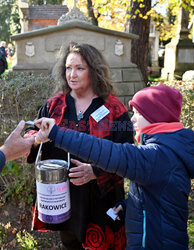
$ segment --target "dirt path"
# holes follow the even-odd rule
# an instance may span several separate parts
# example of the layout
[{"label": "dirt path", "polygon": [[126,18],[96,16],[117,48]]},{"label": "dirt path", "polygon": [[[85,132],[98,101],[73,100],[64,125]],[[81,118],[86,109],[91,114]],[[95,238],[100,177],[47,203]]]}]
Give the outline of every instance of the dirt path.
[{"label": "dirt path", "polygon": [[52,250],[57,249],[62,249],[60,240],[58,232],[31,232],[30,227],[31,229],[31,218],[32,220],[31,207],[26,205],[22,202],[15,204],[13,201],[1,207],[0,208],[0,242],[1,250],[24,249],[39,249],[43,250],[50,249]]}]

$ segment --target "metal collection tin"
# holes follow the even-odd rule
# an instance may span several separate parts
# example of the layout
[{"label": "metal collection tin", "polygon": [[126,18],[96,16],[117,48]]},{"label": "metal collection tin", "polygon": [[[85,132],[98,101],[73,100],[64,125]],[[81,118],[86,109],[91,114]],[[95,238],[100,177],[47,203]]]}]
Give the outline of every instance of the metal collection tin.
[{"label": "metal collection tin", "polygon": [[68,163],[63,160],[54,159],[46,160],[37,162],[35,166],[36,185],[37,191],[38,214],[38,218],[42,221],[46,223],[55,224],[61,223],[69,219],[71,214],[70,195],[68,173]]}]

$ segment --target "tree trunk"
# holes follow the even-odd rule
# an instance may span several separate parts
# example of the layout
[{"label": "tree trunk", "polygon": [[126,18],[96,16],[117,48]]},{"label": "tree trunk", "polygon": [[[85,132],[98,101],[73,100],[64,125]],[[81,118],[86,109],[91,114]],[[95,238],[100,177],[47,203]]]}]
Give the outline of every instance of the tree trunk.
[{"label": "tree trunk", "polygon": [[151,0],[144,0],[144,8],[139,8],[139,3],[136,1],[131,1],[131,16],[136,15],[135,19],[130,18],[129,31],[132,33],[139,35],[139,39],[137,41],[136,39],[132,40],[131,57],[131,61],[137,65],[141,71],[143,78],[146,84],[148,81],[147,71],[148,61],[149,39],[150,27],[150,17],[146,19],[141,18],[135,14],[137,10],[140,10],[143,16],[151,9]]},{"label": "tree trunk", "polygon": [[98,26],[98,21],[94,14],[93,10],[92,1],[93,0],[87,0],[87,6],[89,19],[91,20],[93,25]]}]

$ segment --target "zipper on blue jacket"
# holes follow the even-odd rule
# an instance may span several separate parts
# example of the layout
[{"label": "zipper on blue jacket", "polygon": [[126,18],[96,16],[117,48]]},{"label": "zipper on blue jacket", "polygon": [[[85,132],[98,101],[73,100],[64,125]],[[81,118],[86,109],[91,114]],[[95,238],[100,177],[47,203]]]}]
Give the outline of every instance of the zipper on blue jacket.
[{"label": "zipper on blue jacket", "polygon": [[140,144],[143,145],[143,135],[145,134],[141,133],[140,138]]},{"label": "zipper on blue jacket", "polygon": [[146,212],[147,211],[143,210],[143,232],[142,243],[142,247],[145,248],[145,244],[146,234]]}]

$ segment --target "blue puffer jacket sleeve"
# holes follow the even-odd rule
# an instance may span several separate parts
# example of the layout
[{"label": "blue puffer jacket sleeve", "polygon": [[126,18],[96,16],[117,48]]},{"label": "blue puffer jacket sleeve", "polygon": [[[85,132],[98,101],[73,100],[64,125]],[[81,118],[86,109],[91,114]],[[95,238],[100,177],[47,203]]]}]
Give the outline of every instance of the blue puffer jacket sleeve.
[{"label": "blue puffer jacket sleeve", "polygon": [[116,173],[121,176],[130,179],[130,184],[126,211],[125,224],[127,240],[127,249],[155,249],[159,250],[166,249],[188,249],[187,225],[188,213],[188,198],[190,190],[190,178],[193,178],[194,174],[193,151],[194,153],[194,131],[187,129],[182,129],[169,133],[142,134],[142,145],[138,146],[127,143],[124,144],[116,143],[103,139],[99,139],[93,136],[65,129],[54,126],[50,133],[49,138],[55,141],[55,146],[59,147],[82,159],[95,164],[106,171]]},{"label": "blue puffer jacket sleeve", "polygon": [[1,172],[5,164],[6,160],[4,153],[1,151],[0,152],[0,172]]},{"label": "blue puffer jacket sleeve", "polygon": [[156,155],[154,146],[148,147],[132,145],[128,143],[122,144],[118,143],[114,143],[108,140],[104,139],[99,139],[93,136],[78,132],[69,130],[64,131],[64,128],[60,128],[55,125],[51,131],[49,137],[51,140],[55,140],[55,146],[63,149],[69,152],[77,157],[79,157],[88,162],[91,162],[98,166],[106,171],[118,174],[119,176],[127,178],[138,181],[140,183],[145,184],[150,183],[150,180],[153,166],[155,161]]}]

